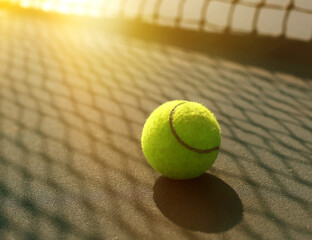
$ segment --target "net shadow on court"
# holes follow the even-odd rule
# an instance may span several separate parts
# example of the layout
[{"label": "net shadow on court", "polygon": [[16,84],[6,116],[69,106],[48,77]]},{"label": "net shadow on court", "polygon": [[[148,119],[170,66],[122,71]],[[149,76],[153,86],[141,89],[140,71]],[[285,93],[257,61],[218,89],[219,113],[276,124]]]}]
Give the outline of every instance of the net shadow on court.
[{"label": "net shadow on court", "polygon": [[[311,78],[307,74],[296,75],[297,68],[274,71],[263,66],[232,61],[216,54],[205,54],[156,41],[152,42],[104,32],[95,28],[82,28],[70,23],[62,25],[45,19],[41,20],[28,16],[13,17],[9,14],[1,19],[0,32],[3,37],[0,44],[0,234],[4,239],[11,237],[25,239],[106,239],[118,237],[130,239],[144,237],[149,239],[175,237],[181,239],[189,238],[202,239],[210,233],[222,233],[222,235],[209,235],[216,239],[262,239],[268,237],[276,239],[308,239],[311,234],[311,160]],[[190,181],[186,190],[163,179],[148,166],[140,150],[140,135],[145,119],[152,110],[166,100],[183,99],[201,102],[214,112],[222,128],[222,144],[219,157],[211,172],[203,176],[203,185],[214,182],[221,187],[211,192],[230,194],[237,208],[232,214],[236,217],[219,228],[200,221],[195,224],[186,220],[190,213],[186,211],[180,220],[164,202],[168,198],[179,206],[188,206],[178,197],[189,193],[193,189]],[[200,210],[209,208],[200,201],[197,215],[193,215],[195,222],[202,218]],[[198,193],[207,188],[196,183]],[[177,195],[168,195],[171,189],[177,189]]]}]

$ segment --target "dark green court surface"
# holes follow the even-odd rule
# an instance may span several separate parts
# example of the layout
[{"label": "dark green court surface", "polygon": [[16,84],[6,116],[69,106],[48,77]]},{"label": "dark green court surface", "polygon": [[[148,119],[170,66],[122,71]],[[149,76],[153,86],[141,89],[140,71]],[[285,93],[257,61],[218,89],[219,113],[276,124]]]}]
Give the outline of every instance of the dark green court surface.
[{"label": "dark green court surface", "polygon": [[[312,73],[311,66],[298,66],[294,63],[286,65],[276,62],[277,68],[267,62],[263,65],[237,61],[217,55],[184,49],[177,46],[109,33],[98,27],[81,27],[77,24],[55,22],[45,18],[18,15],[2,10],[0,14],[0,240],[49,239],[233,239],[270,239],[274,240],[295,239],[312,239]],[[140,136],[143,125],[150,112],[164,101],[182,99],[201,102],[215,113],[222,130],[222,141],[220,154],[213,168],[200,178],[188,181],[173,181],[162,177],[149,166],[142,153],[140,145]]]}]

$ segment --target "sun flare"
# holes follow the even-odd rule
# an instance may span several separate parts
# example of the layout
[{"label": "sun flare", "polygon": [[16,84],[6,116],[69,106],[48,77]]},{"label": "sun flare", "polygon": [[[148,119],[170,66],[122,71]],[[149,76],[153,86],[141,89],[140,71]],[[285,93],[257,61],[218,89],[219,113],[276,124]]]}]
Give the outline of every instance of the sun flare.
[{"label": "sun flare", "polygon": [[51,12],[57,12],[65,14],[84,15],[99,16],[103,15],[103,13],[107,14],[112,15],[116,14],[119,7],[120,1],[104,0],[106,1],[100,0],[2,0],[2,1],[20,5],[21,6],[27,8],[35,8],[40,9],[44,11]]}]

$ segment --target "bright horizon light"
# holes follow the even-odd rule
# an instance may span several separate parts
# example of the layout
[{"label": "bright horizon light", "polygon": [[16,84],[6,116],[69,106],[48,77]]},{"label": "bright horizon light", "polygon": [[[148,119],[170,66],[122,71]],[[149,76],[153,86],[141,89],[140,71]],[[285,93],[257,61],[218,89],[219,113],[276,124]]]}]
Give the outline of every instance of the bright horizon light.
[{"label": "bright horizon light", "polygon": [[[248,6],[243,4],[243,0],[236,2],[220,0],[211,0],[204,17],[206,21],[204,30],[210,32],[223,32],[226,28],[230,27],[231,31],[235,32],[248,34],[255,31],[260,35],[266,35],[276,37],[283,35],[289,38],[310,41],[312,38],[312,30],[311,26],[312,18],[312,0],[300,0],[295,1],[295,8],[290,10],[285,9],[288,1],[275,0],[265,1],[268,5],[257,9],[257,4]],[[95,17],[117,17],[120,13],[127,18],[133,18],[140,16],[143,21],[171,27],[176,25],[176,20],[178,16],[180,7],[183,6],[180,24],[181,28],[199,29],[204,0],[195,1],[193,0],[165,0],[161,1],[157,0],[0,0],[0,2],[6,2],[18,5],[27,8],[33,8],[48,12],[56,12],[71,15],[85,15]],[[256,10],[259,10],[257,15],[256,24],[254,22],[256,14]],[[153,18],[157,12],[158,19]],[[252,0],[256,2],[261,0]]]},{"label": "bright horizon light", "polygon": [[113,15],[117,15],[120,9],[120,0],[62,0],[10,0],[6,1],[14,4],[18,4],[23,7],[28,8],[30,7],[40,9],[44,11],[51,12],[59,12],[65,14],[84,15],[88,15],[96,17],[101,17],[99,16],[107,15],[111,16]]}]

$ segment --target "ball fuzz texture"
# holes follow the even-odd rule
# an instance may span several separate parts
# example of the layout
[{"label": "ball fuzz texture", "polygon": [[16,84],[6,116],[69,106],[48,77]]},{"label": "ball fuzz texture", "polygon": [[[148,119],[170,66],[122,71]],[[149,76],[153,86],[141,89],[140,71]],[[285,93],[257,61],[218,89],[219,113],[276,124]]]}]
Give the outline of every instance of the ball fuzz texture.
[{"label": "ball fuzz texture", "polygon": [[198,177],[211,167],[218,155],[221,139],[220,127],[214,115],[205,107],[199,103],[179,100],[166,102],[153,111],[146,121],[142,133],[141,141],[143,152],[147,160],[152,167],[166,177],[174,179],[188,179]]}]

